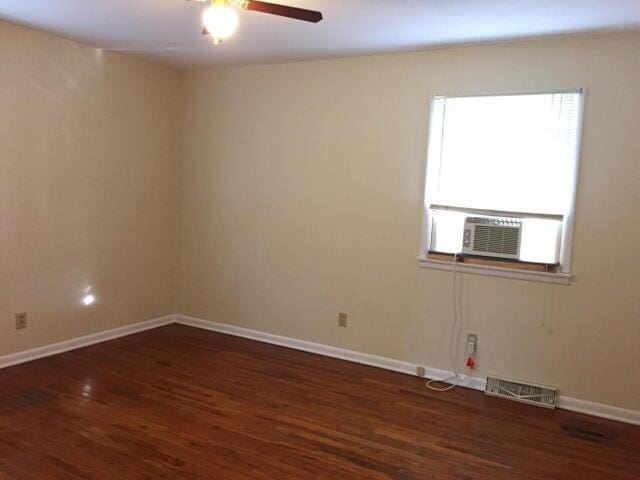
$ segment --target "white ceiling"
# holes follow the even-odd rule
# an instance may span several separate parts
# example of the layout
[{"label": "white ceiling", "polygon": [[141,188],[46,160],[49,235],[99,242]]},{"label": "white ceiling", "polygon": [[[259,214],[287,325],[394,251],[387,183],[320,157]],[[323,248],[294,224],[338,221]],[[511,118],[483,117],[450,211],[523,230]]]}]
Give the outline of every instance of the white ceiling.
[{"label": "white ceiling", "polygon": [[267,63],[416,49],[452,44],[513,39],[553,34],[640,27],[640,0],[273,0],[274,2],[323,11],[324,22],[313,24],[281,18],[256,12],[242,12],[240,28],[236,34],[223,45],[216,47],[202,33],[201,12],[207,5],[183,0],[0,0],[0,18],[51,32],[101,48],[122,51],[146,58],[154,62],[180,68]]}]

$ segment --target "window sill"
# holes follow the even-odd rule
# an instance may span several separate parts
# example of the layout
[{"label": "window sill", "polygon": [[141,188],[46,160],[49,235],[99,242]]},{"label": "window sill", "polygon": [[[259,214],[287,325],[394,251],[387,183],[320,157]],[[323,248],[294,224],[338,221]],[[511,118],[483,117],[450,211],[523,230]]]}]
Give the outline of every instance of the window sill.
[{"label": "window sill", "polygon": [[[456,263],[456,271],[464,273],[516,279],[521,280],[565,285],[569,285],[573,278],[573,274],[561,273],[553,273],[523,270],[485,265]],[[452,271],[454,266],[452,261],[437,260],[423,256],[417,258],[420,267],[439,270]]]}]

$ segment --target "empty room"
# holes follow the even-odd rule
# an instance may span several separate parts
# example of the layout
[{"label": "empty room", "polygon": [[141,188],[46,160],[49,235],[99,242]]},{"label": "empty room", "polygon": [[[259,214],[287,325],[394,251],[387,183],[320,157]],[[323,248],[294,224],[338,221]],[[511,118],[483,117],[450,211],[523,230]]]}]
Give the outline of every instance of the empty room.
[{"label": "empty room", "polygon": [[640,0],[0,0],[0,480],[230,479],[421,480],[639,480],[640,469]]}]

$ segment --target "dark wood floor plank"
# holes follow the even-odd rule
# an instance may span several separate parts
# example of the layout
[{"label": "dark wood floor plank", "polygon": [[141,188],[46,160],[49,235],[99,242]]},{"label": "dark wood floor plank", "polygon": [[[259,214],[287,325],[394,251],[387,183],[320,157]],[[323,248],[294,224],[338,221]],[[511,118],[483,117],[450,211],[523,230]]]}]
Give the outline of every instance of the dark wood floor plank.
[{"label": "dark wood floor plank", "polygon": [[489,397],[460,388],[442,394],[426,390],[423,379],[183,326],[172,325],[0,371],[0,479],[186,479],[341,479],[414,480],[421,479],[640,479],[640,428],[564,411],[549,411]]}]

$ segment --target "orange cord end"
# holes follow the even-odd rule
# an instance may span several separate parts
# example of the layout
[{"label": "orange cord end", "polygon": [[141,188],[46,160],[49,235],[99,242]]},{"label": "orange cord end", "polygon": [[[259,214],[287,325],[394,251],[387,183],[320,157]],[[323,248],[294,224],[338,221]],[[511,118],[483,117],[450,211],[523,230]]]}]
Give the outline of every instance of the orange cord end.
[{"label": "orange cord end", "polygon": [[466,365],[469,369],[474,370],[475,368],[475,361],[470,355],[467,359]]}]

